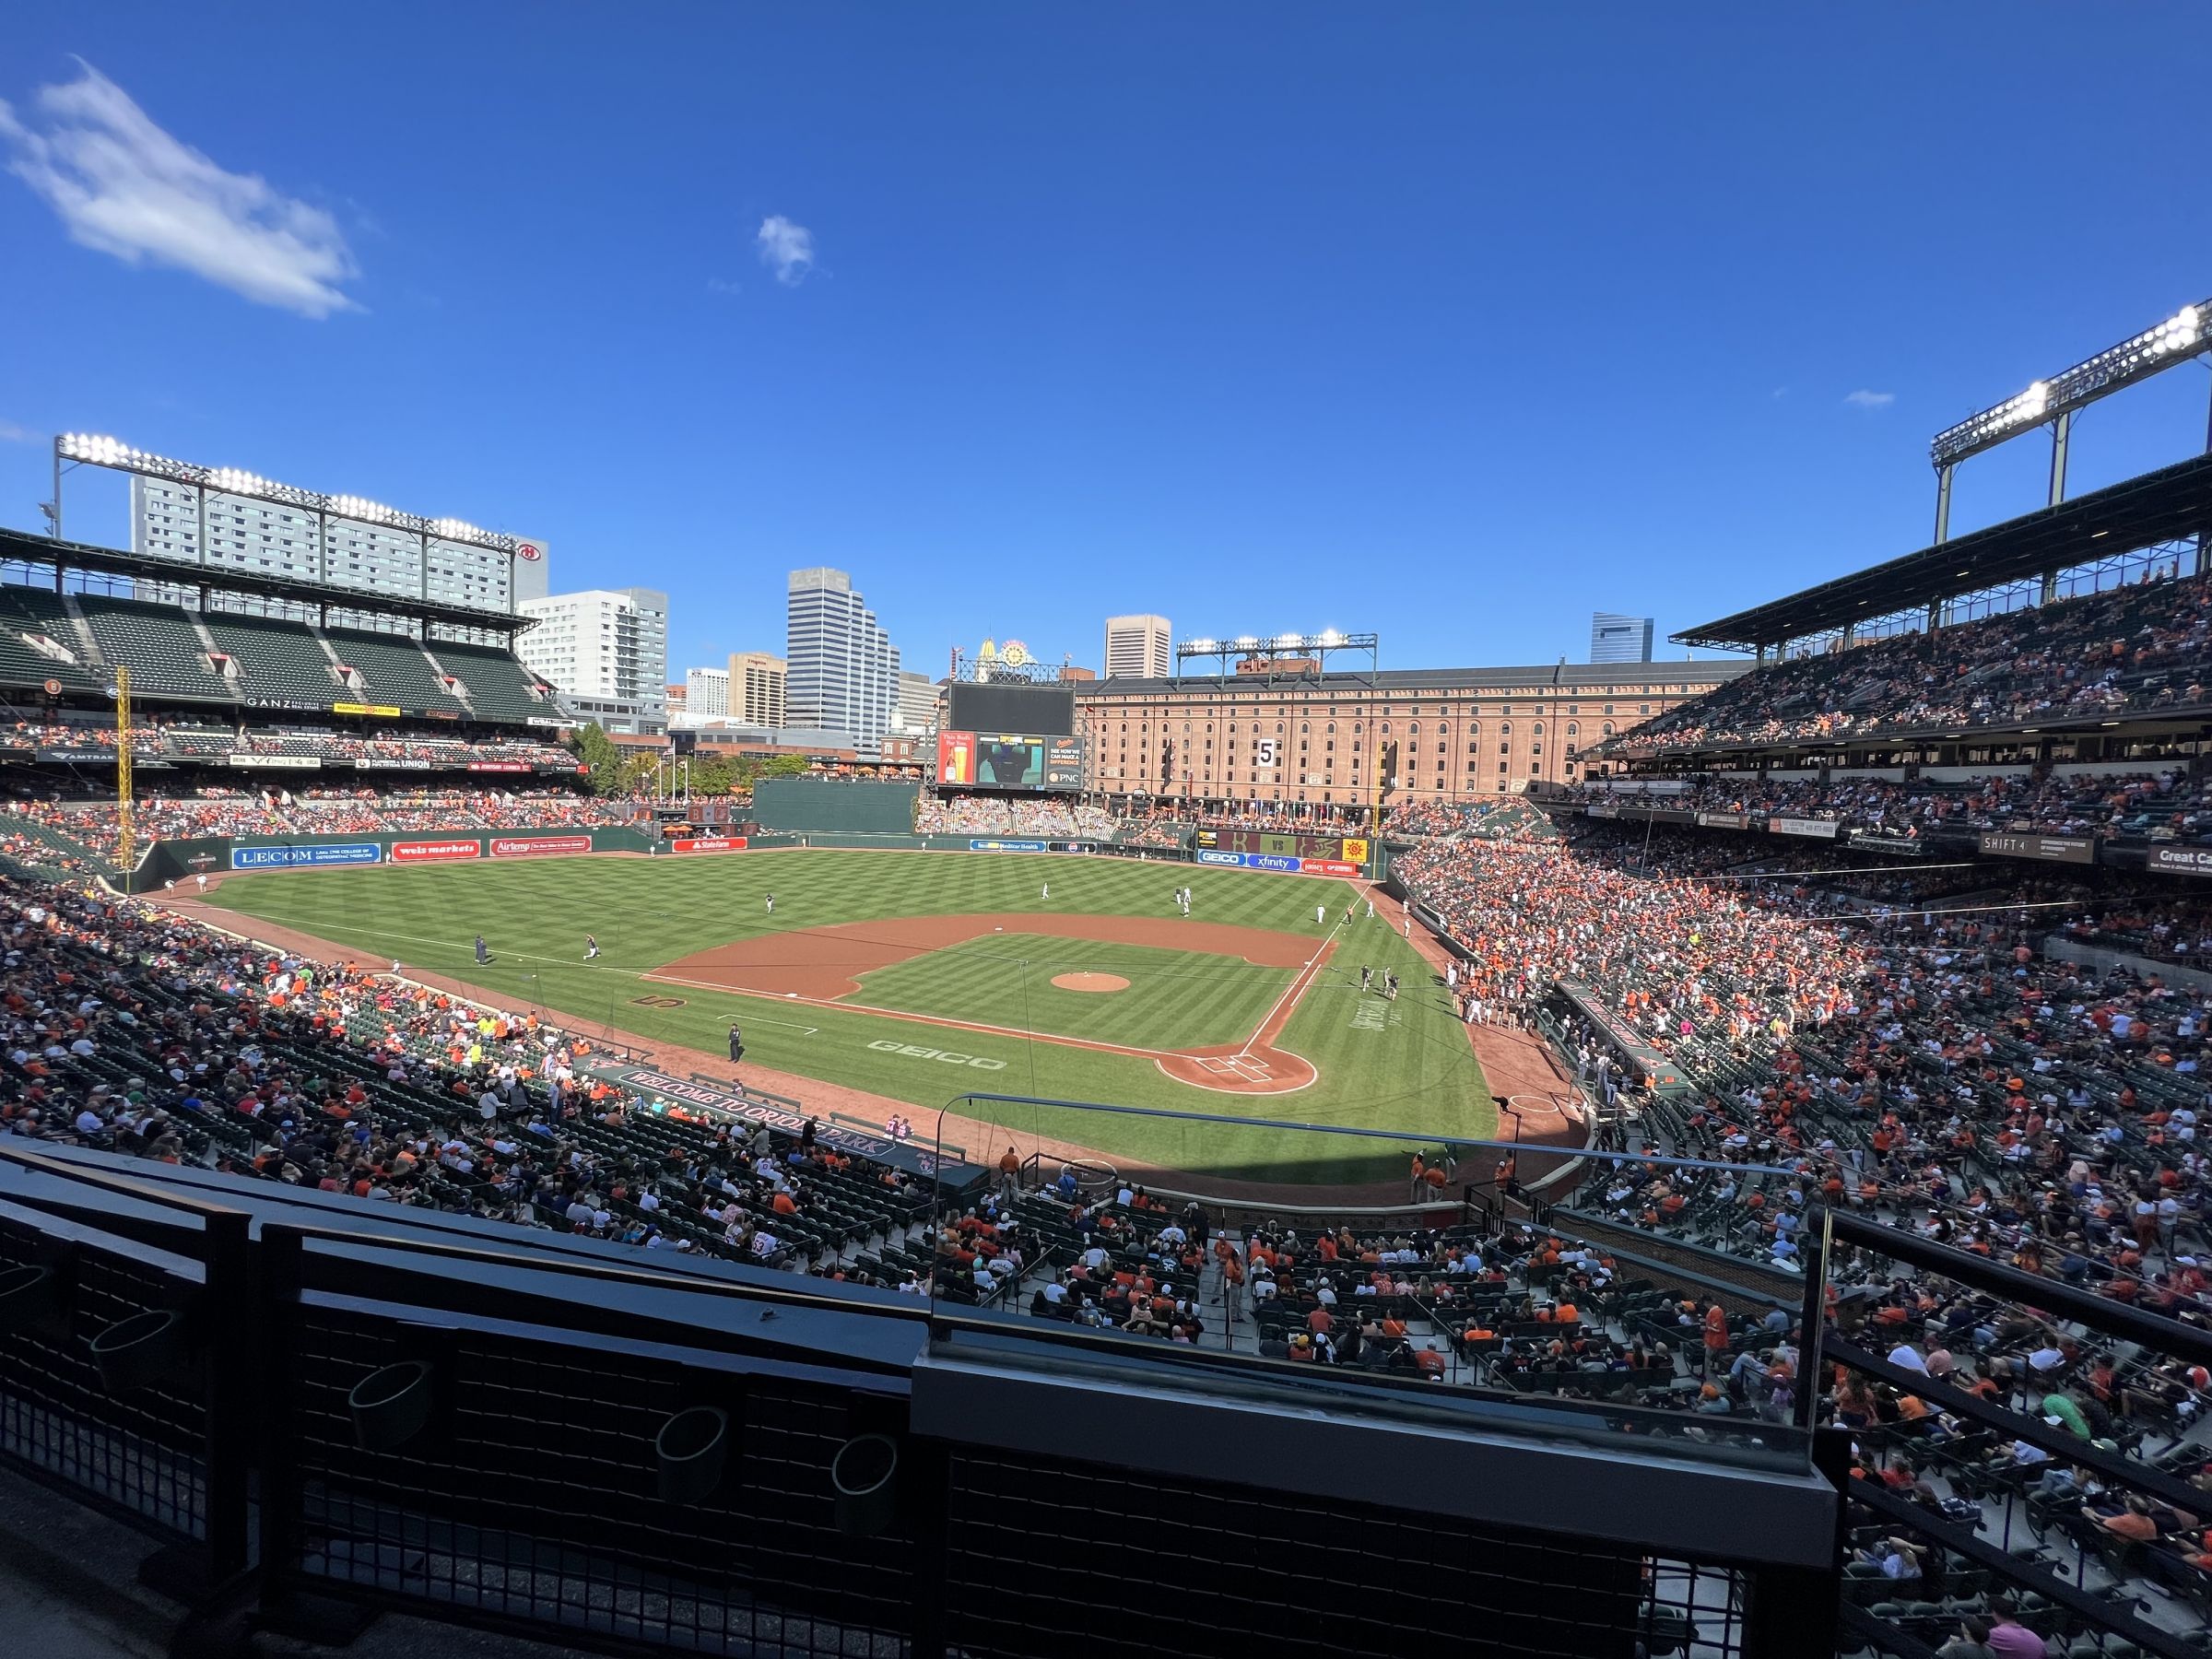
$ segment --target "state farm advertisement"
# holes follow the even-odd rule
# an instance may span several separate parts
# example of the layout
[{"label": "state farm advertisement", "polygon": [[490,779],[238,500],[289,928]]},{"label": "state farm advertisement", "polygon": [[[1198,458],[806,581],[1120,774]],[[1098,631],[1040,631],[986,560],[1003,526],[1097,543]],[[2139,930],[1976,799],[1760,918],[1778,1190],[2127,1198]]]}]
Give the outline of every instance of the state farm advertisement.
[{"label": "state farm advertisement", "polygon": [[390,849],[390,862],[402,864],[410,863],[475,859],[482,855],[481,841],[475,839],[394,841]]},{"label": "state farm advertisement", "polygon": [[520,857],[582,853],[592,852],[592,841],[588,835],[492,838],[489,844],[490,856],[496,857]]},{"label": "state farm advertisement", "polygon": [[745,850],[748,844],[748,837],[717,837],[702,836],[688,838],[671,838],[667,844],[677,853],[723,853]]}]

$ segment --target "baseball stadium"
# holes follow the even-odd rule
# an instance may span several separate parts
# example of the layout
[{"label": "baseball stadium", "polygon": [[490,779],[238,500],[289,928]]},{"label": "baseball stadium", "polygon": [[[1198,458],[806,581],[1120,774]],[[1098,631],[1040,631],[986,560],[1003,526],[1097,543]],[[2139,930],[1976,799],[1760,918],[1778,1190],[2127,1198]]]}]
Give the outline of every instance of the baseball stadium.
[{"label": "baseball stadium", "polygon": [[[1936,436],[1936,538],[1677,634],[1724,662],[1384,669],[1376,635],[1260,633],[1178,644],[1167,674],[1088,685],[997,660],[946,683],[933,757],[810,753],[713,798],[617,777],[554,681],[523,665],[511,578],[532,545],[65,433],[54,458],[192,493],[202,517],[253,500],[405,542],[419,563],[382,590],[0,531],[0,1470],[111,1549],[214,1653],[273,1633],[322,1650],[402,1617],[570,1652],[961,1655],[1466,1653],[1630,1657],[2212,1653],[2212,1171],[2200,1149],[2212,1011],[2212,456],[2070,494],[2065,448],[2073,413],[2206,352],[2207,300]],[[2051,438],[2049,499],[1984,529],[1950,533],[1953,475],[1986,450]]]}]

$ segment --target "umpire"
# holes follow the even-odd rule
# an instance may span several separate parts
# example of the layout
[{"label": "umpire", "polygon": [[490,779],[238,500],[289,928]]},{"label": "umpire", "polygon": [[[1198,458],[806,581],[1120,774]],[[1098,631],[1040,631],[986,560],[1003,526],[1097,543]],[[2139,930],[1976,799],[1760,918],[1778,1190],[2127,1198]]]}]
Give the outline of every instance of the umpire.
[{"label": "umpire", "polygon": [[728,1056],[731,1063],[735,1064],[742,1060],[744,1050],[740,1027],[737,1023],[733,1022],[728,1030]]}]

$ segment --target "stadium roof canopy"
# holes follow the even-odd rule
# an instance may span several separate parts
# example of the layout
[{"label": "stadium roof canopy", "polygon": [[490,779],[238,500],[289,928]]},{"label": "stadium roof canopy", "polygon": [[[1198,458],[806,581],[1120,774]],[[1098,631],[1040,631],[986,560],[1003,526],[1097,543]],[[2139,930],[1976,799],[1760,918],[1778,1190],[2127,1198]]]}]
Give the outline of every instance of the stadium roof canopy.
[{"label": "stadium roof canopy", "polygon": [[1740,651],[1771,647],[1947,599],[2186,537],[2212,526],[2212,455],[2198,457],[1920,550],[1783,598],[1670,636],[1678,644]]},{"label": "stadium roof canopy", "polygon": [[203,586],[219,591],[421,619],[428,622],[516,634],[536,625],[535,618],[371,590],[262,575],[222,566],[206,567],[0,527],[0,566],[20,564],[54,568],[57,577],[69,573],[123,578],[171,587]]}]

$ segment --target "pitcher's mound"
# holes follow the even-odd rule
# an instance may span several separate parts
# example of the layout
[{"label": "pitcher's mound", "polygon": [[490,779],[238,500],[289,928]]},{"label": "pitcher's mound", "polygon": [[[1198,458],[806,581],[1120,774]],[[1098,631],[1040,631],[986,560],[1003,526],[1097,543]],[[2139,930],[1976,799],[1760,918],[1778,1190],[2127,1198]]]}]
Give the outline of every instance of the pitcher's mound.
[{"label": "pitcher's mound", "polygon": [[1125,978],[1112,973],[1088,971],[1077,971],[1056,975],[1050,982],[1055,987],[1077,992],[1098,993],[1118,992],[1128,988],[1130,982]]}]

